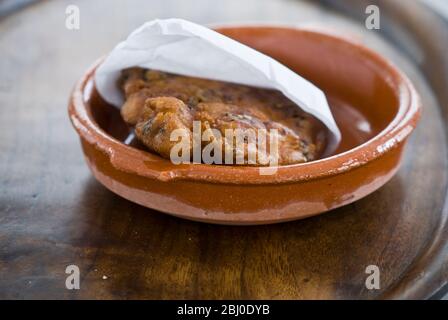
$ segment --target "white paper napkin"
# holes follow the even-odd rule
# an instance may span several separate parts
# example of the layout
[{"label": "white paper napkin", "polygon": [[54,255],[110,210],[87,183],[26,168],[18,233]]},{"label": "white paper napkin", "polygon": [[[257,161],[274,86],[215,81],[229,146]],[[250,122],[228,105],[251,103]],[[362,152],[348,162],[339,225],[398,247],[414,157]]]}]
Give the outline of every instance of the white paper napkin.
[{"label": "white paper napkin", "polygon": [[126,68],[138,66],[188,76],[198,77],[278,90],[304,110],[313,115],[326,125],[331,134],[327,152],[332,152],[340,142],[341,135],[332,115],[325,96],[321,90],[294,72],[270,57],[236,41],[203,26],[181,19],[169,19],[161,20],[157,19],[146,23],[131,33],[126,40],[117,45],[98,68],[95,75],[95,81],[98,92],[108,102],[118,107],[124,103],[124,97],[117,87],[117,81],[120,76],[120,71]]}]

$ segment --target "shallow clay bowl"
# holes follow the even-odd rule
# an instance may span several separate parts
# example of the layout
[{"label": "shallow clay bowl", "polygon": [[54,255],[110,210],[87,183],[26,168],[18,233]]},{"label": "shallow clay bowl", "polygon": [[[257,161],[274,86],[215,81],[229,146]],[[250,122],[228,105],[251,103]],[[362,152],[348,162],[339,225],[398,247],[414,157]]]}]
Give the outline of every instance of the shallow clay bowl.
[{"label": "shallow clay bowl", "polygon": [[218,31],[271,56],[289,67],[321,88],[326,94],[337,122],[342,132],[342,142],[334,154],[326,158],[307,163],[279,167],[275,175],[259,175],[259,168],[198,164],[176,165],[135,145],[125,143],[129,130],[121,119],[117,109],[105,103],[94,89],[93,76],[97,64],[85,73],[76,86],[72,94],[69,107],[70,118],[79,135],[87,163],[96,179],[113,192],[138,204],[180,217],[199,221],[223,224],[265,224],[305,218],[351,203],[373,192],[387,182],[395,173],[399,167],[405,144],[419,117],[420,105],[418,96],[409,80],[386,60],[363,46],[335,36],[314,31],[279,27],[246,27],[220,27]]}]

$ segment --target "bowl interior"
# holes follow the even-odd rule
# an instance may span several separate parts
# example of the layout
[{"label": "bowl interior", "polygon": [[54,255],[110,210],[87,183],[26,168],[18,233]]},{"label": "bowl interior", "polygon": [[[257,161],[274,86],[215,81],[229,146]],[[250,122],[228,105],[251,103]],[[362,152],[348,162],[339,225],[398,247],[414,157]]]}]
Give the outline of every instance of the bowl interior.
[{"label": "bowl interior", "polygon": [[[258,50],[276,59],[316,85],[325,92],[334,116],[342,134],[341,143],[334,154],[343,152],[362,144],[378,134],[388,126],[397,114],[399,109],[399,99],[395,83],[384,67],[384,62],[353,44],[331,36],[327,36],[314,32],[282,28],[258,27],[245,27],[231,28],[227,27],[217,30],[232,38]],[[146,149],[134,139],[130,139],[130,130],[122,120],[118,109],[104,102],[95,91],[88,104],[92,117],[104,131],[116,139],[143,150]]]}]

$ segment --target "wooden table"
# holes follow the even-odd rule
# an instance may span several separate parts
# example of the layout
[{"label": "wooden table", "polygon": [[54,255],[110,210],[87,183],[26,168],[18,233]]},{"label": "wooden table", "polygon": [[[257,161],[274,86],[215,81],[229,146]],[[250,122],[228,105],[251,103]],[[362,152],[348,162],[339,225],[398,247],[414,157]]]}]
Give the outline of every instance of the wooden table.
[{"label": "wooden table", "polygon": [[[446,206],[447,184],[447,123],[446,62],[429,35],[422,43],[410,41],[399,50],[380,36],[380,31],[371,31],[325,6],[316,6],[310,2],[262,0],[213,2],[206,0],[197,1],[192,5],[186,1],[170,0],[146,2],[128,1],[76,1],[80,9],[80,31],[68,30],[65,26],[65,8],[71,1],[41,1],[0,21],[0,298],[126,299],[159,298],[218,298],[282,298],[291,299],[314,298],[354,299],[391,298],[429,298],[448,281],[448,211]],[[89,65],[140,24],[156,17],[182,17],[201,23],[245,21],[267,21],[326,27],[362,41],[391,59],[409,75],[421,93],[424,104],[423,118],[407,150],[402,169],[387,185],[371,195],[353,204],[314,218],[276,225],[251,227],[234,227],[210,225],[181,220],[138,206],[115,195],[96,182],[85,165],[77,136],[69,123],[66,107],[71,87]],[[81,272],[81,290],[66,290],[65,267],[76,264]],[[380,268],[381,290],[368,290],[365,286],[367,265],[376,265]],[[349,6],[356,16],[364,17],[363,2],[342,1],[336,5]],[[394,27],[387,18],[396,13],[394,6],[381,7],[386,30]],[[419,40],[425,38],[421,26],[413,31]],[[419,11],[420,16],[438,23],[427,11]],[[393,32],[388,32],[389,40],[398,36]],[[431,32],[435,38],[438,29],[434,27]],[[404,55],[405,51],[413,52],[415,56]],[[417,10],[413,3],[407,10]],[[447,37],[446,31],[437,36]]]}]

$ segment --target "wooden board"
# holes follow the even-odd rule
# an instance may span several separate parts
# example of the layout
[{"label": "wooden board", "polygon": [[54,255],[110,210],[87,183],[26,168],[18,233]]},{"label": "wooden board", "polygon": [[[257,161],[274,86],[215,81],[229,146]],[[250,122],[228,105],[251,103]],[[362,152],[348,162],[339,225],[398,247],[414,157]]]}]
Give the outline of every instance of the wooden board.
[{"label": "wooden board", "polygon": [[[47,1],[35,4],[0,21],[0,231],[0,298],[135,298],[241,299],[276,298],[296,299],[307,298],[428,298],[444,285],[448,279],[447,166],[447,110],[438,105],[443,102],[440,89],[431,78],[427,81],[412,59],[402,54],[374,31],[370,31],[325,7],[317,7],[308,2],[262,0],[220,2],[219,8],[210,1],[203,0],[193,6],[185,1],[167,0],[158,2],[116,1],[85,1],[77,1],[81,16],[81,29],[73,32],[65,28],[65,9],[70,1]],[[401,170],[388,184],[373,194],[353,204],[315,218],[275,225],[251,227],[235,227],[210,225],[181,220],[138,206],[111,193],[94,180],[84,162],[78,139],[68,120],[66,106],[71,87],[88,66],[141,23],[154,17],[181,17],[202,23],[241,21],[264,21],[321,25],[324,20],[327,27],[359,39],[390,58],[409,75],[421,93],[424,105],[423,118],[410,143]],[[81,273],[81,289],[69,291],[65,287],[65,267],[72,264],[79,266]],[[380,268],[381,290],[368,290],[365,286],[367,265],[376,265]]]}]

